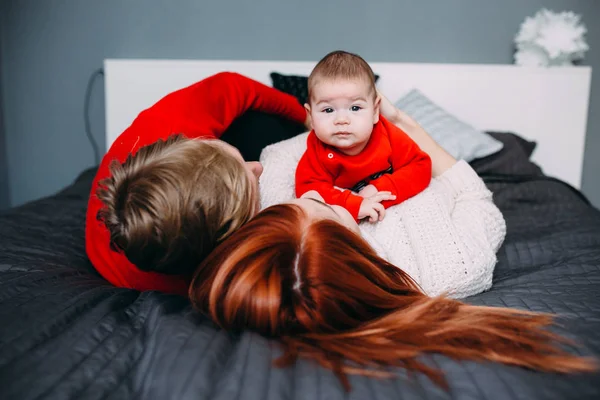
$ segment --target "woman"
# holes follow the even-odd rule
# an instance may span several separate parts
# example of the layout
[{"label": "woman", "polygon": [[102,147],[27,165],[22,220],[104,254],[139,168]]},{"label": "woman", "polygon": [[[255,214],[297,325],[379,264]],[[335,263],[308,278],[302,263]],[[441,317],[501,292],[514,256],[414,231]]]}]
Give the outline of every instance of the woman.
[{"label": "woman", "polygon": [[[348,389],[347,373],[386,377],[385,367],[398,366],[425,373],[438,384],[446,385],[440,372],[422,363],[418,357],[425,353],[440,353],[456,359],[486,360],[551,372],[579,372],[595,370],[595,363],[591,360],[570,355],[554,343],[563,339],[545,329],[551,322],[551,316],[504,308],[473,306],[443,296],[429,297],[408,273],[382,258],[360,235],[352,217],[342,208],[328,206],[310,194],[304,198],[272,206],[262,211],[212,252],[196,272],[188,293],[195,307],[208,315],[224,329],[250,329],[266,336],[279,339],[285,349],[279,364],[291,363],[299,356],[310,358],[333,370]],[[433,176],[440,182],[436,190],[439,212],[445,211],[452,226],[429,226],[434,231],[470,229],[470,224],[460,226],[465,219],[478,219],[478,226],[494,219],[497,226],[489,232],[477,232],[482,235],[474,242],[468,234],[457,237],[479,247],[470,254],[494,252],[503,238],[502,219],[488,197],[480,198],[475,194],[482,190],[472,183],[479,178],[469,174],[468,165],[455,160],[435,143],[416,123],[382,99],[382,113],[408,133],[432,159]],[[432,223],[426,209],[423,222]],[[421,258],[423,249],[414,249],[414,254]],[[460,215],[451,218],[456,209]],[[465,248],[460,242],[454,248]],[[471,215],[462,215],[470,209]]]}]

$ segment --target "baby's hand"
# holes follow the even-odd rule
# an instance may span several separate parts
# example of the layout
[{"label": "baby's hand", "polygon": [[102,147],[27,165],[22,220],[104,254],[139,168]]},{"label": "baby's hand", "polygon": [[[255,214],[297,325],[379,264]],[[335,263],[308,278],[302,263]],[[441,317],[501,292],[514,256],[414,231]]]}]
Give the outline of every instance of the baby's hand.
[{"label": "baby's hand", "polygon": [[368,198],[378,193],[378,192],[377,188],[373,185],[369,184],[359,191],[358,195],[364,198]]},{"label": "baby's hand", "polygon": [[385,213],[385,209],[381,202],[387,200],[393,200],[397,197],[389,192],[377,192],[376,194],[368,198],[365,198],[362,202],[359,210],[358,217],[359,220],[368,217],[370,222],[375,222],[383,220]]}]

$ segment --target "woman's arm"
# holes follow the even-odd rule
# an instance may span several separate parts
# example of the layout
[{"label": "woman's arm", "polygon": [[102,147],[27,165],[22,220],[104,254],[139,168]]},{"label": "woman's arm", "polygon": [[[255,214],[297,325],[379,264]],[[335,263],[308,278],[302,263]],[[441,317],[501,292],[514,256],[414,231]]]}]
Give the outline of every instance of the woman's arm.
[{"label": "woman's arm", "polygon": [[[497,261],[496,254],[504,239],[506,232],[506,225],[502,214],[493,202],[492,194],[483,182],[466,162],[459,162],[447,152],[412,118],[391,104],[388,99],[381,95],[381,114],[405,132],[431,157],[433,180],[427,192],[405,202],[394,211],[390,209],[385,220],[379,223],[380,230],[371,234],[384,244],[387,236],[407,235],[410,250],[391,246],[384,246],[393,263],[410,271],[428,294],[433,296],[445,293],[461,298],[475,294],[487,289],[491,286],[494,267]],[[402,257],[411,253],[411,249],[415,253],[414,261]],[[398,220],[405,224],[400,227]]]},{"label": "woman's arm", "polygon": [[430,187],[423,192],[399,205],[389,208],[385,219],[377,224],[360,224],[364,238],[390,262],[402,269],[414,278],[428,295],[435,296],[446,293],[452,297],[463,298],[487,290],[491,286],[494,268],[497,261],[496,254],[504,239],[506,227],[502,214],[493,203],[492,194],[478,176],[465,161],[460,161],[437,178],[433,179]]},{"label": "woman's arm", "polygon": [[380,109],[381,114],[391,122],[397,126],[402,130],[424,151],[429,154],[432,162],[432,175],[434,178],[442,174],[458,161],[441,147],[415,120],[393,105],[384,95],[379,92],[381,98]]}]

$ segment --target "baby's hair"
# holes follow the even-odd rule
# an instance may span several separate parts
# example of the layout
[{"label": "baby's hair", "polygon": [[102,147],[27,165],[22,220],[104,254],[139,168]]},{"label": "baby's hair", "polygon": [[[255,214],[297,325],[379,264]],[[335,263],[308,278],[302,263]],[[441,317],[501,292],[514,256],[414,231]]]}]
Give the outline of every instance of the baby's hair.
[{"label": "baby's hair", "polygon": [[103,222],[109,230],[111,248],[116,251],[122,251],[129,260],[141,270],[180,275],[190,274],[214,247],[251,218],[256,211],[256,204],[249,199],[257,198],[254,186],[241,162],[211,140],[188,139],[181,135],[175,135],[165,140],[161,140],[142,148],[134,155],[130,155],[124,163],[114,161],[110,166],[110,177],[101,181],[97,193],[104,206],[96,217]]},{"label": "baby's hair", "polygon": [[347,80],[364,79],[369,85],[371,94],[375,97],[376,93],[375,76],[370,66],[363,58],[356,54],[340,50],[329,53],[319,61],[312,71],[308,79],[308,89],[309,101],[312,101],[312,93],[315,85],[319,82],[325,80]]}]

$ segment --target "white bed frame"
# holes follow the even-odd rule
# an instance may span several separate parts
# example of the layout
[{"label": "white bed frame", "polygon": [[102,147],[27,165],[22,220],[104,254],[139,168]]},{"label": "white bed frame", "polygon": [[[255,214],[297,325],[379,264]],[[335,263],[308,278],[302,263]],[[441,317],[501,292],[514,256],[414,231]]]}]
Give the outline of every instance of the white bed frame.
[{"label": "white bed frame", "polygon": [[[546,174],[557,177],[580,189],[587,121],[591,74],[591,67],[531,68],[508,65],[371,63],[373,70],[379,75],[378,88],[393,102],[413,88],[417,88],[438,104],[454,115],[480,129],[513,132],[538,143],[532,158],[541,166]],[[104,62],[106,110],[106,144],[108,149],[120,133],[127,128],[139,113],[168,93],[221,71],[238,72],[271,86],[270,72],[308,75],[315,63],[310,62],[261,61],[142,60],[108,59]]]}]

